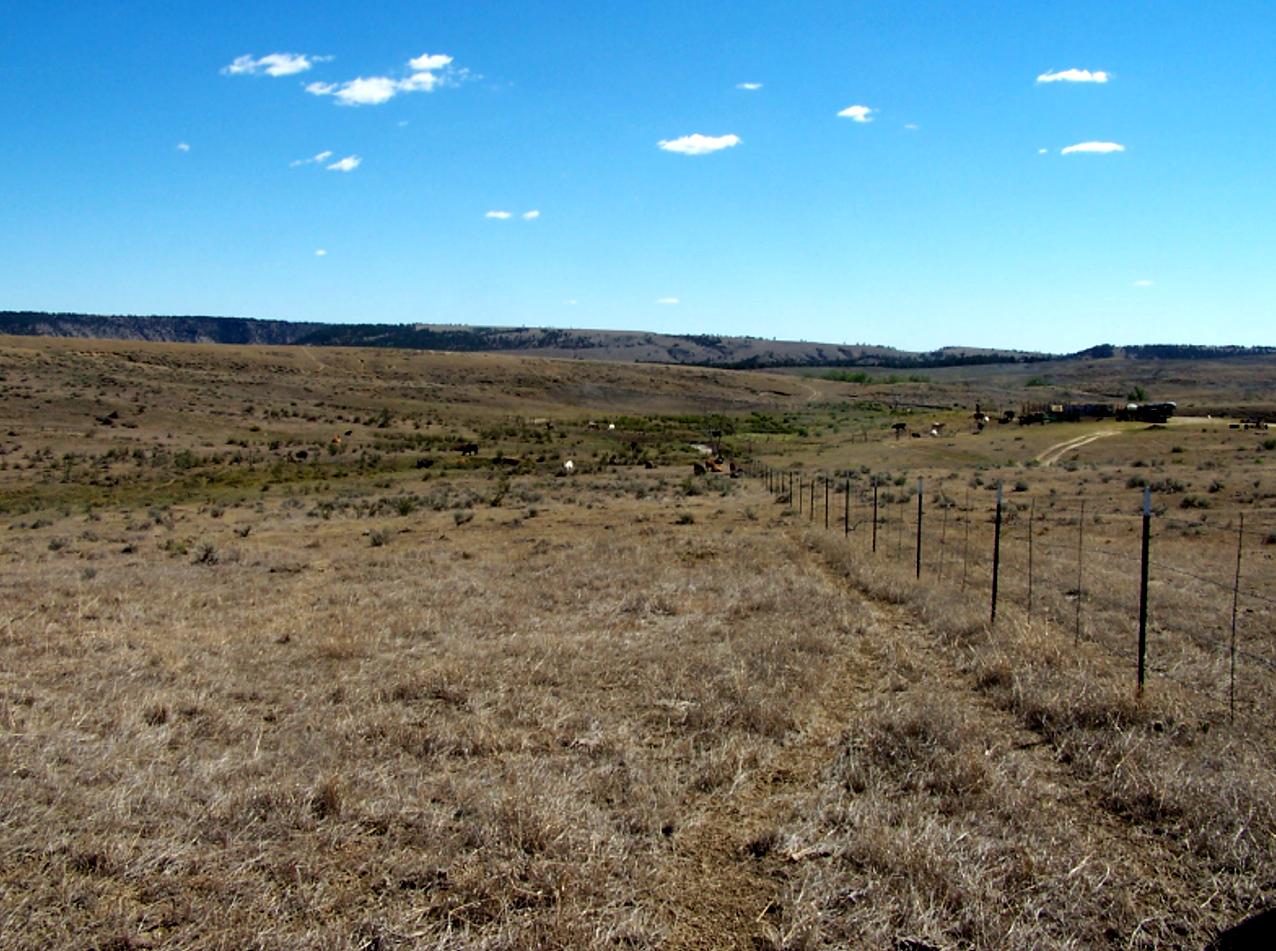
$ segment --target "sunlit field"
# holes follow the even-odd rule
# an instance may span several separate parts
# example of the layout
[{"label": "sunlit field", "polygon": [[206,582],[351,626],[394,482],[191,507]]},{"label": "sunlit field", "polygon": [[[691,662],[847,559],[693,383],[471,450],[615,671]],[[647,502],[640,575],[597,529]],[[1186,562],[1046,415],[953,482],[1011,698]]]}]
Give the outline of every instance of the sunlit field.
[{"label": "sunlit field", "polygon": [[[972,370],[923,380],[844,382],[803,376],[367,350],[258,349],[0,338],[0,931],[8,948],[473,948],[1198,947],[1274,900],[1276,782],[1270,741],[1276,685],[1276,432],[1239,427],[1241,418],[1276,401],[1270,369],[1256,364],[1210,392],[1161,393],[1184,408],[1170,423],[974,424],[973,404],[1015,409],[1039,388]],[[1151,488],[1146,681],[1136,694],[1143,490]],[[997,617],[990,619],[997,490],[1002,498]]]}]

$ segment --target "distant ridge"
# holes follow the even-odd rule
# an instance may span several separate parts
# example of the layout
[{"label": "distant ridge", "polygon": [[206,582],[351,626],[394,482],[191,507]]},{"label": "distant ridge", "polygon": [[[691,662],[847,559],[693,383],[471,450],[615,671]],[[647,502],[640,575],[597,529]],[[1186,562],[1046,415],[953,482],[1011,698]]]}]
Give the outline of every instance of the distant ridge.
[{"label": "distant ridge", "polygon": [[954,347],[919,353],[866,344],[844,345],[717,335],[675,335],[630,331],[425,324],[332,324],[263,319],[202,316],[142,316],[0,311],[0,334],[218,344],[382,347],[463,352],[514,352],[529,356],[692,365],[742,369],[878,366],[901,369],[1034,362],[1058,359],[1102,359],[1122,356],[1127,358],[1194,359],[1274,353],[1276,348],[1178,345],[1098,346],[1065,356],[1021,351]]}]

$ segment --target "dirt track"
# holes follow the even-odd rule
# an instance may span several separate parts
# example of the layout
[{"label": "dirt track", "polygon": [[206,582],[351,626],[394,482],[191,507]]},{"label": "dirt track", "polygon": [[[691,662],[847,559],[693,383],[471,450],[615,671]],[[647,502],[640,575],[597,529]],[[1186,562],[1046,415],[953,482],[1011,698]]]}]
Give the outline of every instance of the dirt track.
[{"label": "dirt track", "polygon": [[[1148,893],[1169,915],[1187,889],[1173,871],[1180,863],[1172,840],[1154,840],[1102,807],[1089,784],[1063,764],[1049,740],[992,700],[963,659],[962,647],[951,645],[908,607],[875,599],[856,590],[814,549],[797,555],[798,570],[825,575],[830,597],[844,600],[847,615],[861,618],[830,665],[837,669],[810,706],[806,724],[793,744],[751,773],[750,780],[708,797],[674,839],[674,848],[658,875],[660,902],[671,919],[667,947],[686,949],[790,947],[809,929],[824,930],[826,909],[803,893],[810,876],[836,875],[844,846],[829,838],[811,806],[855,795],[838,788],[835,766],[847,747],[856,745],[882,704],[910,697],[940,698],[961,710],[997,783],[1016,790],[1015,801],[996,806],[1031,817],[1013,829],[1013,841],[986,845],[1006,851],[1052,849],[1063,876],[1039,867],[1043,879],[1034,885],[1044,895],[1085,893],[1085,900],[1108,903],[1112,894]],[[985,836],[976,813],[958,840]],[[938,935],[895,935],[897,946],[934,940]],[[864,896],[874,891],[873,875],[865,873]],[[1052,450],[1060,453],[1080,443],[1074,440]],[[1112,433],[1105,432],[1081,438],[1084,443]],[[934,815],[923,821],[940,823],[946,819]]]},{"label": "dirt track", "polygon": [[1036,456],[1037,461],[1043,466],[1048,467],[1059,460],[1063,456],[1069,452],[1080,448],[1099,439],[1118,434],[1118,430],[1102,430],[1081,436],[1053,445]]}]

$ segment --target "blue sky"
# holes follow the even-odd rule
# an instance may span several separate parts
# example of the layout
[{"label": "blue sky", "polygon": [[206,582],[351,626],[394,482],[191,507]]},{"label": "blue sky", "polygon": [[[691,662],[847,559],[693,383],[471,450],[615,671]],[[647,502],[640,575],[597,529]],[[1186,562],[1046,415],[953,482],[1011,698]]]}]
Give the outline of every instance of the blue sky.
[{"label": "blue sky", "polygon": [[7,6],[0,53],[0,309],[229,315],[341,322],[443,322],[635,329],[888,344],[917,350],[959,344],[1069,351],[1101,342],[1276,343],[1276,4],[1269,2],[633,3],[343,3],[15,2]]}]

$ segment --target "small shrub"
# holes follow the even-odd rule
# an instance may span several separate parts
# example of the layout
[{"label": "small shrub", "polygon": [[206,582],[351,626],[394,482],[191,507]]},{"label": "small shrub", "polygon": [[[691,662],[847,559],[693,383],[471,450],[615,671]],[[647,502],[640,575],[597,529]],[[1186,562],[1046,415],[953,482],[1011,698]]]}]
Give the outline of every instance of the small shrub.
[{"label": "small shrub", "polygon": [[458,510],[453,513],[454,524],[458,527],[468,523],[473,520],[474,516],[473,512],[468,510]]},{"label": "small shrub", "polygon": [[1180,503],[1180,507],[1184,509],[1208,509],[1211,505],[1210,501],[1205,497],[1193,495],[1185,495]]},{"label": "small shrub", "polygon": [[215,545],[210,542],[201,542],[196,548],[192,560],[192,564],[214,565],[218,564],[220,560],[220,555]]},{"label": "small shrub", "polygon": [[369,532],[369,542],[371,547],[382,547],[389,541],[389,535],[385,530],[375,529]]},{"label": "small shrub", "polygon": [[675,524],[680,525],[687,525],[694,524],[695,520],[694,515],[685,512],[679,514],[675,520]]}]

